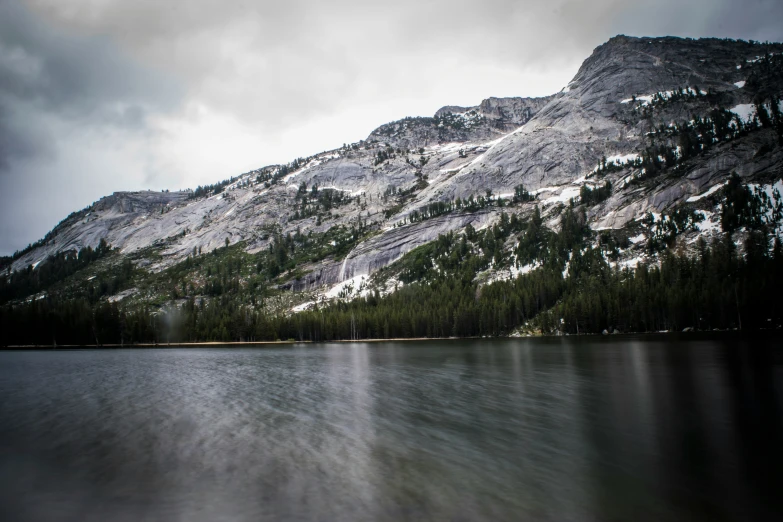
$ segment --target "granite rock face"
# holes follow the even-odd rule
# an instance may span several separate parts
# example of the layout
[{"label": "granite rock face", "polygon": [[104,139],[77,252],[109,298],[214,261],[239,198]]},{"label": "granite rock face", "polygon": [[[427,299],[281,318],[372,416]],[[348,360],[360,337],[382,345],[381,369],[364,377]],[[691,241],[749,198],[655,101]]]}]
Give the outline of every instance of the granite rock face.
[{"label": "granite rock face", "polygon": [[[596,48],[564,90],[542,98],[487,98],[475,107],[444,106],[432,117],[408,118],[380,126],[364,141],[308,158],[271,184],[258,177],[261,172],[281,172],[278,165],[242,174],[221,193],[193,199],[192,193],[116,193],[69,217],[47,236],[47,240],[14,261],[14,271],[39,262],[54,252],[96,245],[102,238],[125,254],[156,247],[162,256],[150,265],[154,271],[179,261],[195,249],[206,251],[243,240],[252,253],[268,246],[270,232],[325,231],[334,225],[371,222],[380,232],[358,246],[343,260],[327,260],[311,268],[309,275],[290,283],[292,290],[328,285],[377,270],[442,233],[472,225],[477,228],[491,224],[502,210],[495,207],[472,213],[454,213],[413,224],[404,224],[411,213],[435,202],[477,197],[488,192],[508,199],[519,185],[536,194],[544,214],[578,196],[581,186],[599,183],[593,173],[604,159],[618,158],[618,167],[601,176],[600,182],[611,181],[615,188],[611,198],[586,210],[593,228],[621,228],[647,211],[664,212],[724,181],[734,171],[749,182],[783,174],[783,150],[773,129],[754,132],[715,146],[682,164],[676,176],[666,173],[645,184],[627,183],[640,169],[621,163],[642,153],[651,143],[651,135],[670,125],[706,116],[718,107],[737,110],[739,120],[755,104],[783,93],[783,76],[761,57],[782,55],[783,45],[712,39],[638,38],[619,36]],[[311,217],[294,220],[295,195],[301,186],[335,190],[351,197],[352,203],[332,209],[330,218],[320,222]],[[674,91],[690,93],[675,102],[662,103]],[[531,210],[533,203],[505,210],[524,213]]]},{"label": "granite rock face", "polygon": [[443,143],[453,142],[488,141],[499,137],[525,124],[542,108],[550,101],[552,97],[540,98],[488,98],[475,107],[446,106],[438,110],[432,118],[408,118],[383,125],[371,133],[367,142],[385,144],[395,148],[417,149]]}]

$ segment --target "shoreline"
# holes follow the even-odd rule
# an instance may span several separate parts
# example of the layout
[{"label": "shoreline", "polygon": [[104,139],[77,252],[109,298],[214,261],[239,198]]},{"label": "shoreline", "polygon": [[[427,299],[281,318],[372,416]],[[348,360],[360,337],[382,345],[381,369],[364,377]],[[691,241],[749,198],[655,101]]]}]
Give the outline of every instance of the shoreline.
[{"label": "shoreline", "polygon": [[[194,347],[255,346],[308,344],[347,343],[369,343],[388,342],[442,340],[481,339],[476,337],[440,337],[436,338],[419,337],[415,338],[392,338],[349,340],[310,341],[311,340],[261,341],[229,341],[225,342],[217,341],[189,342],[153,343],[116,344],[62,345],[18,345],[0,346],[0,350],[13,350],[36,349],[44,350],[91,349],[124,349],[147,348],[171,348]],[[495,339],[512,338],[510,337],[496,337]]]},{"label": "shoreline", "polygon": [[768,336],[783,333],[778,328],[752,331],[729,330],[707,331],[672,332],[628,332],[613,334],[592,333],[568,335],[540,335],[518,336],[478,337],[426,337],[404,338],[375,338],[371,339],[314,341],[307,340],[263,341],[232,341],[226,342],[214,341],[192,342],[152,343],[81,345],[18,345],[0,346],[0,351],[27,350],[53,350],[106,349],[141,349],[219,347],[254,347],[287,346],[299,344],[319,345],[324,344],[336,344],[438,341],[481,340],[512,340],[582,338],[597,337],[609,339],[616,339],[631,336],[680,336],[697,337],[703,335],[734,335],[744,337]]}]

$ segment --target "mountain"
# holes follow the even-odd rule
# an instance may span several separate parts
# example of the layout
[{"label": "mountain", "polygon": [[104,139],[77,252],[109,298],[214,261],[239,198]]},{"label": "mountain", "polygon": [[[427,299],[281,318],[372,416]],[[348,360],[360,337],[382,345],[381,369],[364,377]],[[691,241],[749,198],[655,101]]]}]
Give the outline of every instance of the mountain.
[{"label": "mountain", "polygon": [[[110,244],[111,267],[130,262],[135,273],[126,283],[96,291],[100,300],[135,305],[173,306],[187,298],[209,299],[204,274],[182,268],[208,253],[233,252],[267,278],[255,281],[249,274],[237,280],[248,303],[278,313],[304,310],[378,290],[381,297],[401,282],[389,267],[399,265],[416,249],[450,233],[489,229],[511,216],[522,223],[539,211],[544,228],[561,230],[566,209],[572,209],[591,235],[586,244],[603,245],[610,237],[613,247],[609,265],[616,268],[659,262],[662,250],[694,253],[700,238],[718,237],[729,227],[739,245],[758,222],[771,237],[781,237],[781,192],[783,188],[783,44],[714,39],[616,37],[596,48],[564,90],[544,98],[488,98],[475,107],[445,106],[430,117],[407,118],[380,126],[362,141],[280,165],[266,166],[211,186],[185,192],[117,192],[66,218],[43,239],[6,261],[6,285],[63,254]],[[474,274],[477,287],[533,270],[537,262],[521,264],[518,251],[525,234],[517,230],[504,238],[497,259]],[[46,296],[72,288],[58,280],[59,287],[32,284],[27,288],[35,294],[6,290],[5,302],[20,302],[31,295]],[[183,289],[163,298],[150,282],[176,272],[184,282]],[[726,210],[739,197],[752,211],[733,211],[731,224]]]}]

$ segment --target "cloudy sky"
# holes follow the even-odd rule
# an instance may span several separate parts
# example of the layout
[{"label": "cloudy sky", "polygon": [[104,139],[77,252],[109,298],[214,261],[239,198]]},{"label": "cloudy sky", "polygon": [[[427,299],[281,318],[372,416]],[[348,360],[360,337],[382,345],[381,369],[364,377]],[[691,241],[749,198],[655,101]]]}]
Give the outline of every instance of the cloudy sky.
[{"label": "cloudy sky", "polygon": [[0,255],[6,255],[40,238],[65,216],[114,191],[194,187],[269,164],[280,163],[363,139],[377,125],[409,115],[430,115],[443,105],[475,105],[488,96],[540,96],[561,90],[592,50],[614,34],[706,36],[783,41],[783,3],[779,0],[591,0],[405,0],[374,2],[370,0],[165,0],[0,0]]}]

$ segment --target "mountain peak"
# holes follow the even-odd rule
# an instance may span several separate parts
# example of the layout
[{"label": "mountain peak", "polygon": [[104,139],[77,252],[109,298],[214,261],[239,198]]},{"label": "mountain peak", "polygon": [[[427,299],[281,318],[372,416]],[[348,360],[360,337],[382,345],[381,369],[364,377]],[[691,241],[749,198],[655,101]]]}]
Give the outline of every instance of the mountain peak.
[{"label": "mountain peak", "polygon": [[[319,299],[339,295],[415,249],[447,233],[492,227],[506,214],[522,221],[537,206],[549,227],[558,227],[565,207],[581,207],[588,225],[614,237],[652,236],[673,215],[701,216],[705,225],[676,231],[667,241],[688,250],[698,237],[715,235],[721,229],[714,199],[733,174],[759,188],[776,183],[783,161],[779,120],[772,103],[783,95],[783,45],[714,39],[646,38],[618,35],[595,49],[564,91],[545,98],[489,97],[472,107],[445,105],[431,117],[411,117],[381,125],[364,141],[278,166],[264,168],[190,192],[116,193],[65,220],[44,239],[13,258],[13,271],[44,261],[49,255],[106,241],[139,265],[155,272],[177,266],[190,256],[236,245],[250,256],[280,247],[281,238],[311,238],[295,248],[311,248],[293,272],[274,273],[275,286],[297,292],[315,292]],[[631,241],[618,255],[629,260],[646,255]],[[501,249],[514,249],[510,240]]]}]

